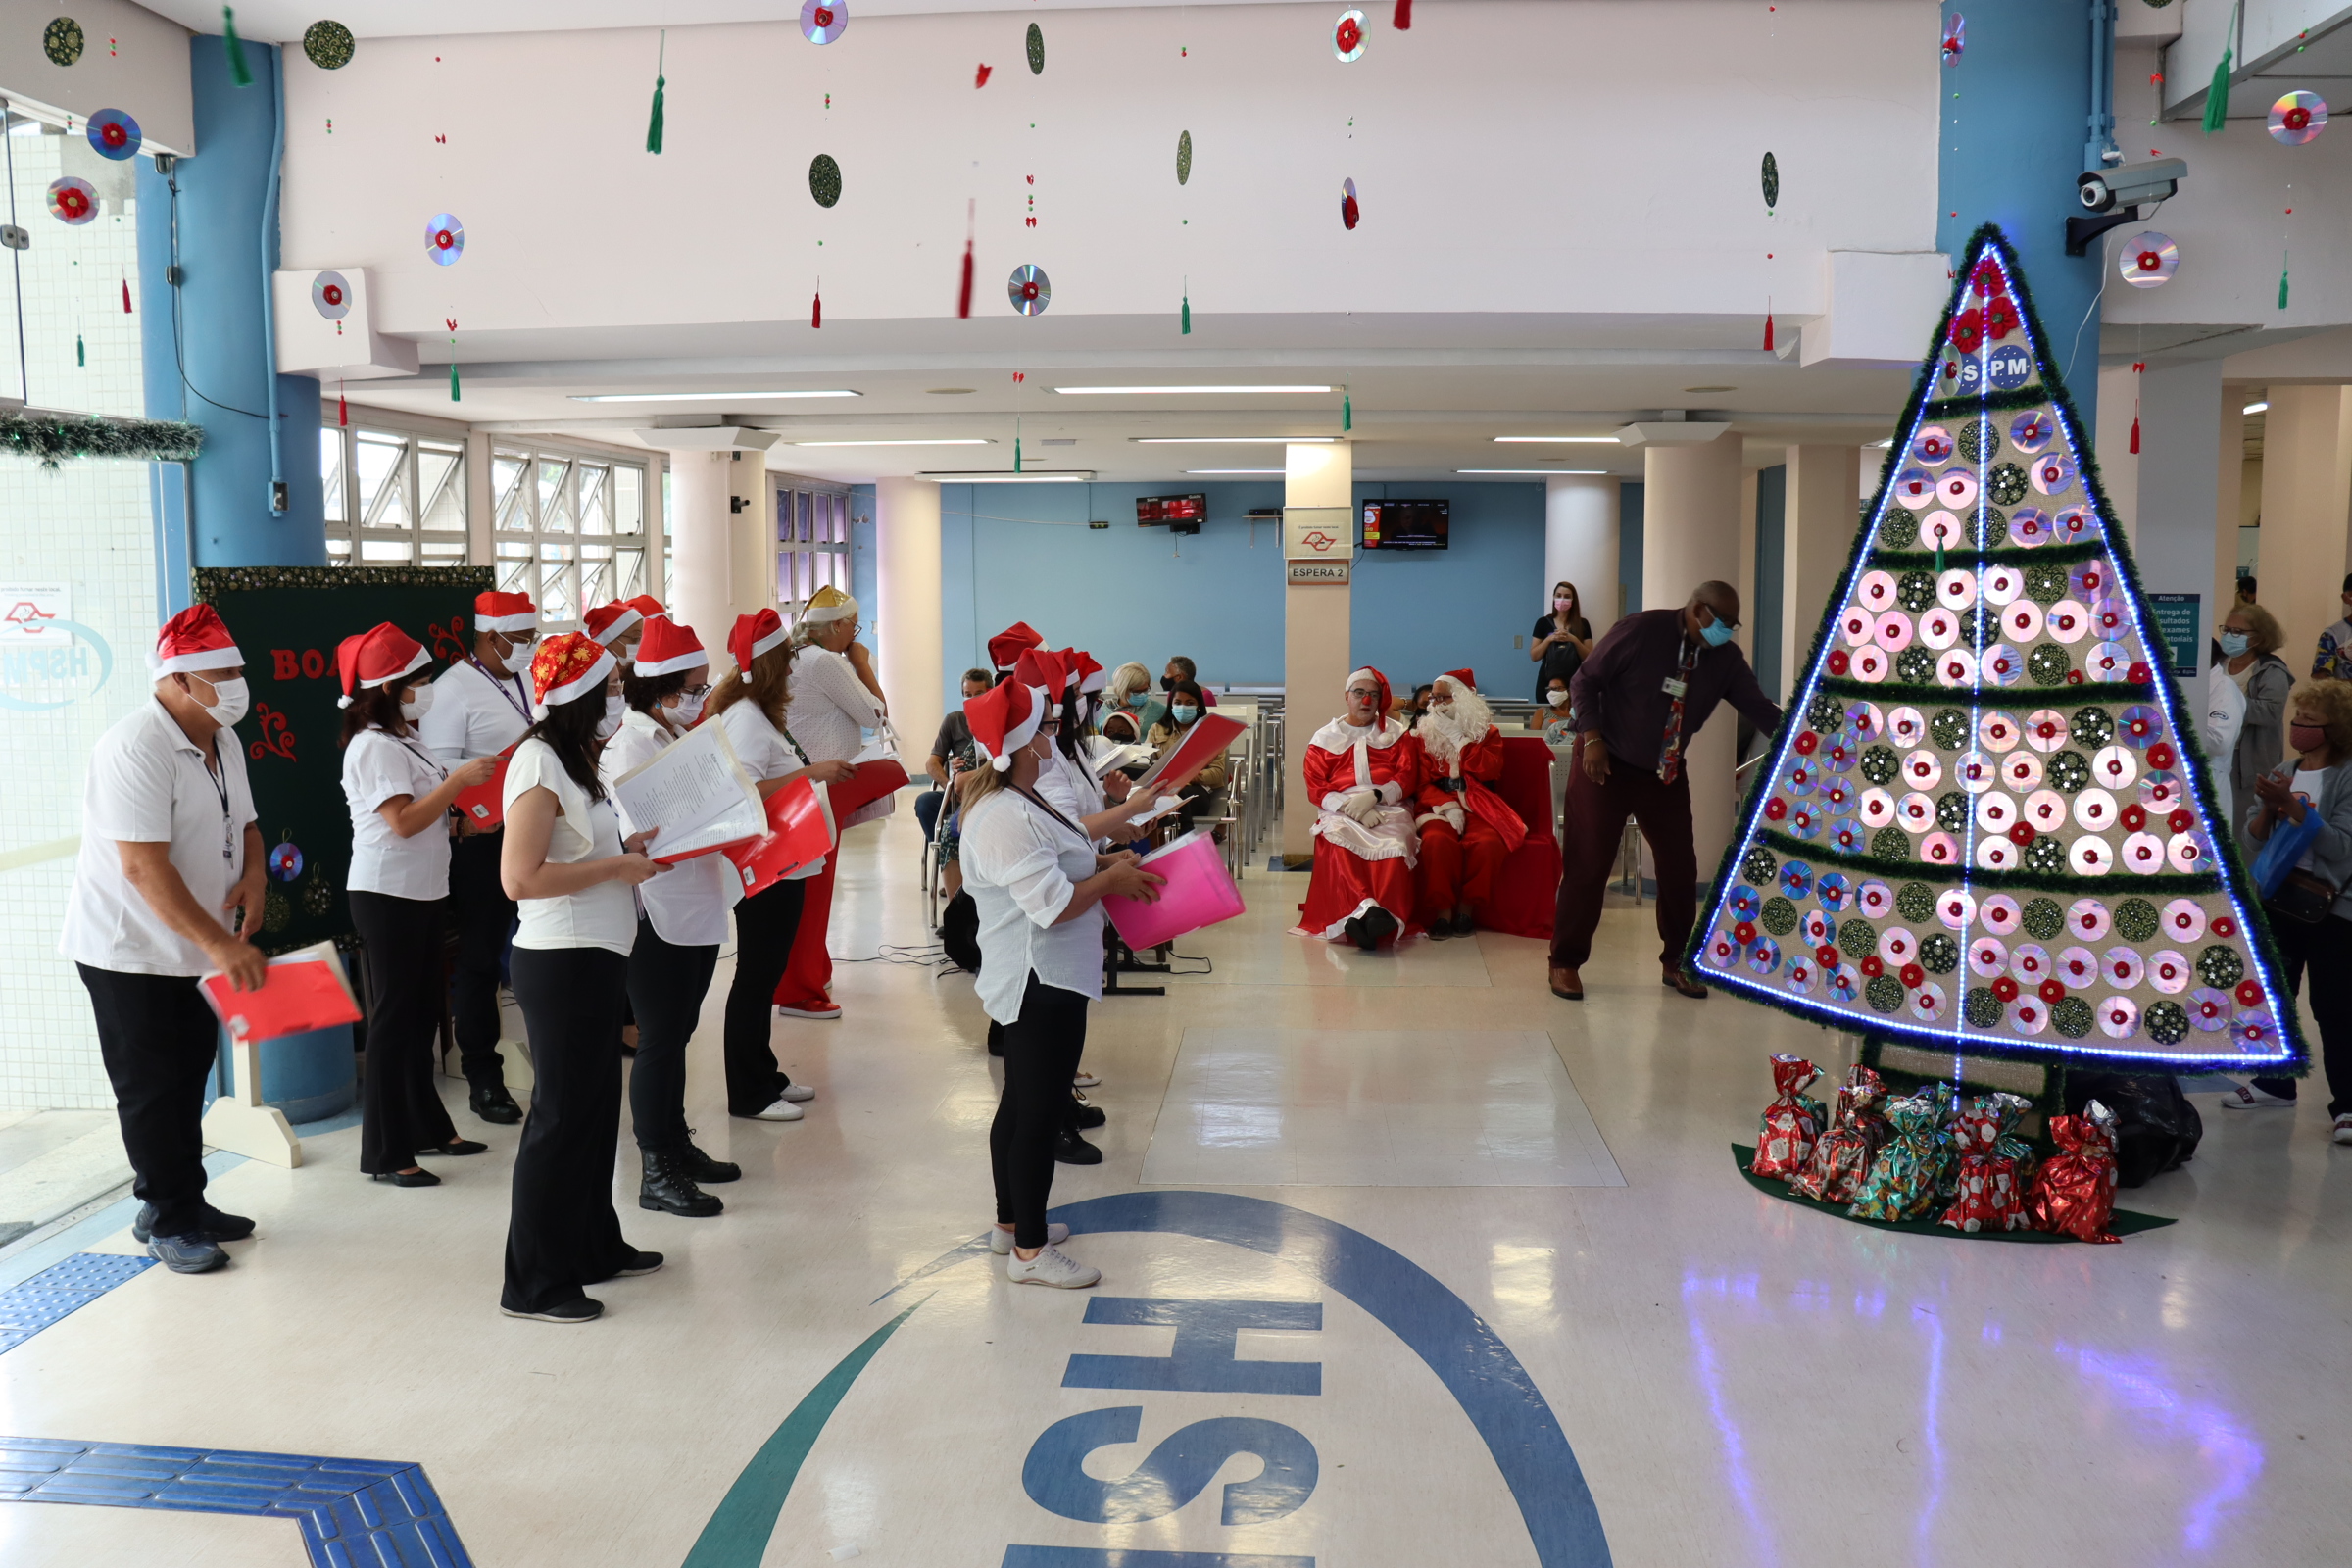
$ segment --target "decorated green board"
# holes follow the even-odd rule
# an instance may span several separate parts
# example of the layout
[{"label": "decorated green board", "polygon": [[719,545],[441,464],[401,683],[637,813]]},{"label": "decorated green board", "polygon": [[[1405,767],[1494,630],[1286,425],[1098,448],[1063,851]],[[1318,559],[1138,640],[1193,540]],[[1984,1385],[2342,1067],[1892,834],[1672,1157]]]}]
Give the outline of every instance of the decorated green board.
[{"label": "decorated green board", "polygon": [[1733,992],[1825,1024],[1926,1049],[2157,1071],[2301,1070],[2307,1054],[2261,908],[2217,811],[2199,738],[2161,666],[2153,617],[2006,239],[1990,224],[1973,238],[1843,576],[1691,947],[1692,969]]},{"label": "decorated green board", "polygon": [[215,606],[244,655],[253,705],[235,734],[243,748],[268,859],[266,910],[259,945],[273,954],[349,936],[352,929],[343,890],[351,856],[350,818],[341,787],[339,683],[334,658],[340,640],[388,619],[430,650],[435,673],[471,647],[472,599],[495,584],[487,567],[256,567],[197,569],[193,598]]}]

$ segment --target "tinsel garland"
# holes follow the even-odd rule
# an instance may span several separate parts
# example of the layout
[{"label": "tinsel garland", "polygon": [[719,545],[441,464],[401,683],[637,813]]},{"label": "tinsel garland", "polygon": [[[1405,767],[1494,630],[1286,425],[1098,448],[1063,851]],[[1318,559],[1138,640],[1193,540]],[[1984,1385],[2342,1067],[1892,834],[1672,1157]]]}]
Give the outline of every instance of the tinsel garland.
[{"label": "tinsel garland", "polygon": [[0,451],[38,459],[44,468],[57,469],[66,459],[98,458],[152,462],[190,461],[197,456],[205,433],[199,425],[177,421],[105,418],[97,416],[0,414]]}]

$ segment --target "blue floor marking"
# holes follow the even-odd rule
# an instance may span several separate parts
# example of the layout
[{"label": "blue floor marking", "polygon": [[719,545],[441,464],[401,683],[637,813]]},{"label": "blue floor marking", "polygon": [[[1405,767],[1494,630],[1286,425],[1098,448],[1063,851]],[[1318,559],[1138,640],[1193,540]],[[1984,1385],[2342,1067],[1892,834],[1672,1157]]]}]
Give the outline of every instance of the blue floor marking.
[{"label": "blue floor marking", "polygon": [[470,1568],[471,1562],[422,1468],[415,1463],[0,1436],[0,1500],[96,1505],[294,1519],[299,1526],[312,1568]]},{"label": "blue floor marking", "polygon": [[0,1353],[12,1348],[155,1264],[149,1257],[85,1252],[76,1254],[0,1292]]}]

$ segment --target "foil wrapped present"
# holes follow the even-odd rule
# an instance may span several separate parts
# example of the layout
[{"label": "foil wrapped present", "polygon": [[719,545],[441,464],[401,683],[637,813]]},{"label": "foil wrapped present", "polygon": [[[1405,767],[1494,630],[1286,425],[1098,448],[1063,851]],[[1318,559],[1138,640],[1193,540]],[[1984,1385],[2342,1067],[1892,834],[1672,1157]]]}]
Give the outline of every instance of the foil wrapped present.
[{"label": "foil wrapped present", "polygon": [[2080,1116],[2063,1115],[2052,1118],[2049,1131],[2060,1152],[2044,1162],[2029,1190],[2026,1212],[2033,1229],[2071,1236],[2088,1243],[2114,1243],[2121,1239],[2108,1232],[2118,1181],[2116,1161],[2116,1115],[2101,1102],[2092,1099]]},{"label": "foil wrapped present", "polygon": [[1891,1222],[1924,1217],[1936,1203],[1937,1183],[1954,1159],[1950,1135],[1944,1126],[1949,1091],[1939,1083],[1926,1085],[1913,1097],[1889,1102],[1886,1114],[1895,1136],[1877,1155],[1847,1211],[1851,1217]]},{"label": "foil wrapped present", "polygon": [[1817,1141],[1804,1169],[1789,1180],[1790,1192],[1821,1202],[1850,1203],[1881,1150],[1893,1135],[1881,1108],[1886,1093],[1884,1082],[1875,1070],[1857,1062],[1838,1091],[1831,1126]]},{"label": "foil wrapped present", "polygon": [[1791,1054],[1777,1054],[1770,1057],[1778,1096],[1759,1117],[1759,1138],[1750,1168],[1752,1175],[1788,1178],[1803,1170],[1826,1122],[1826,1109],[1820,1101],[1802,1096],[1800,1092],[1821,1076],[1812,1062]]},{"label": "foil wrapped present", "polygon": [[2020,1143],[2008,1131],[2032,1104],[2030,1101],[2014,1094],[1998,1093],[1969,1098],[1952,1117],[1951,1128],[1956,1154],[1956,1195],[1938,1222],[1966,1233],[2027,1229],[2022,1183],[2016,1154],[2003,1151]]}]

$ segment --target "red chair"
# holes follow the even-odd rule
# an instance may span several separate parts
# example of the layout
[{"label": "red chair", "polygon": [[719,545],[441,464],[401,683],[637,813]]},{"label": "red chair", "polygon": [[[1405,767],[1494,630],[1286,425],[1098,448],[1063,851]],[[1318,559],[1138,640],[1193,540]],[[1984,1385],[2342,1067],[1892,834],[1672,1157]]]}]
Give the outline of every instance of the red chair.
[{"label": "red chair", "polygon": [[1493,787],[1529,827],[1525,843],[1508,857],[1496,874],[1494,894],[1481,916],[1481,927],[1504,933],[1547,940],[1551,937],[1562,860],[1552,822],[1551,749],[1540,735],[1507,736],[1503,738],[1504,768]]}]

